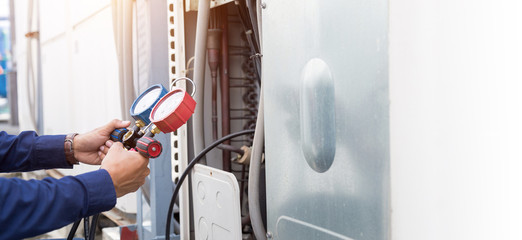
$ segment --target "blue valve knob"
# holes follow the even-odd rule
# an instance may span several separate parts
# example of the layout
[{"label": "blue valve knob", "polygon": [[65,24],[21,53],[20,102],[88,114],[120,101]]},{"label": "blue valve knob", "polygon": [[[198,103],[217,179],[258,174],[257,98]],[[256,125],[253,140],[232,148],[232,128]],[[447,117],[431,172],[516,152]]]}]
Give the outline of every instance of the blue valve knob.
[{"label": "blue valve knob", "polygon": [[128,131],[128,129],[124,128],[119,128],[121,129],[116,129],[111,133],[110,138],[112,141],[119,142],[123,142],[123,140],[125,135]]}]

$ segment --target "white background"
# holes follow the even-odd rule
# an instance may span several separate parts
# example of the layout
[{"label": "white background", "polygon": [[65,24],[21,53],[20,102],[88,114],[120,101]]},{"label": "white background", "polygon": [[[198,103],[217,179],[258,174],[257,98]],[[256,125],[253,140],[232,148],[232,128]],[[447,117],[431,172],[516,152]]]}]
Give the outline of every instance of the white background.
[{"label": "white background", "polygon": [[522,2],[510,0],[390,0],[389,66],[390,80],[392,226],[392,239],[404,240],[453,239],[522,239],[522,42]]}]

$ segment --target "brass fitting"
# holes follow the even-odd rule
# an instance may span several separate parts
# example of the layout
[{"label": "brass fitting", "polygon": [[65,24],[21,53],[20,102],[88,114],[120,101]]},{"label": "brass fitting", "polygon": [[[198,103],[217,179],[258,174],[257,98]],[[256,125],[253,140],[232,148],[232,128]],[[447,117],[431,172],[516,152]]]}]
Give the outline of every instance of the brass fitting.
[{"label": "brass fitting", "polygon": [[158,127],[154,125],[151,130],[151,133],[156,134],[162,133],[161,132],[161,131]]},{"label": "brass fitting", "polygon": [[143,121],[139,120],[138,119],[135,123],[136,126],[140,128],[144,127],[145,125],[145,123]]}]

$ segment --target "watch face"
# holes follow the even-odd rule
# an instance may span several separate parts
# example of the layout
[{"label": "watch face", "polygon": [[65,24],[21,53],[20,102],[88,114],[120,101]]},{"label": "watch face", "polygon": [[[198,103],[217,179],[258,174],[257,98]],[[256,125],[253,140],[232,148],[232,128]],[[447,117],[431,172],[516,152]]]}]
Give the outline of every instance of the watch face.
[{"label": "watch face", "polygon": [[141,113],[146,110],[153,107],[154,102],[158,99],[161,93],[162,88],[156,88],[141,96],[141,97],[138,101],[133,111],[133,113],[137,114]]},{"label": "watch face", "polygon": [[153,119],[160,120],[165,118],[170,114],[174,112],[184,98],[185,92],[181,91],[176,91],[158,104],[157,108],[153,115]]}]

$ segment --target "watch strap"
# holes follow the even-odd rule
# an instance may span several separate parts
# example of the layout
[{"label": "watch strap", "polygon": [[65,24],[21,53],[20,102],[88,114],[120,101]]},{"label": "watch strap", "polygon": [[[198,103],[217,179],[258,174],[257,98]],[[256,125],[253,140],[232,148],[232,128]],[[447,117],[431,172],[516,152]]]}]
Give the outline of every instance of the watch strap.
[{"label": "watch strap", "polygon": [[71,133],[67,135],[64,141],[64,149],[66,160],[69,164],[74,165],[79,164],[79,162],[74,156],[74,147],[73,149],[74,137],[79,134],[77,133]]}]

